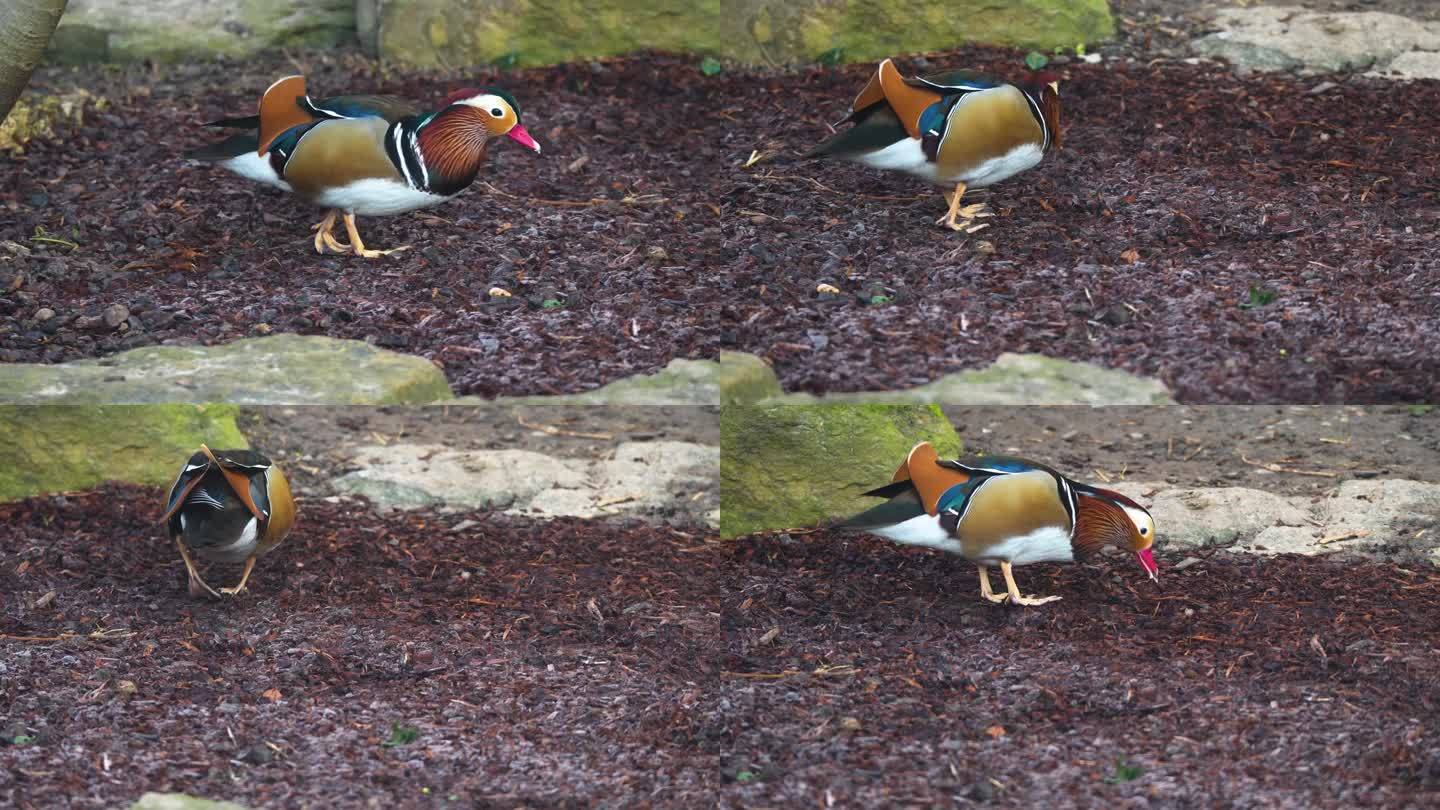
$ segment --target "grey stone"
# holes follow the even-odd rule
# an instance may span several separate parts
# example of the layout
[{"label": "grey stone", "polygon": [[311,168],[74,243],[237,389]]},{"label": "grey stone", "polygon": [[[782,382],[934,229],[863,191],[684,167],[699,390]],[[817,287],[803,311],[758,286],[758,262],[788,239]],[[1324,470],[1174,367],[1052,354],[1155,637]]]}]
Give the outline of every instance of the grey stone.
[{"label": "grey stone", "polygon": [[1160,547],[1193,547],[1223,543],[1235,551],[1266,554],[1295,553],[1312,555],[1346,553],[1393,560],[1427,559],[1440,564],[1440,484],[1401,479],[1345,481],[1325,497],[1282,496],[1256,489],[1239,487],[1178,490],[1159,483],[1125,482],[1109,485],[1145,505],[1155,518]]},{"label": "grey stone", "polygon": [[332,480],[331,487],[340,492],[365,496],[380,508],[502,509],[509,513],[553,517],[568,516],[590,518],[624,514],[644,516],[681,514],[708,523],[718,520],[716,483],[719,473],[719,448],[675,441],[644,441],[619,444],[611,458],[595,460],[554,457],[525,450],[456,451],[435,445],[404,444],[357,447],[352,462],[361,469]]},{"label": "grey stone", "polygon": [[1369,72],[1367,76],[1405,80],[1422,79],[1440,80],[1440,52],[1430,51],[1409,51],[1398,56],[1381,70]]},{"label": "grey stone", "polygon": [[332,484],[337,491],[365,496],[380,506],[405,509],[431,505],[443,505],[459,509],[504,508],[527,504],[539,493],[557,487],[574,489],[585,485],[585,477],[582,472],[549,456],[524,450],[456,451],[437,445],[396,444],[384,446],[364,446],[357,449],[353,460],[361,469],[334,480]]},{"label": "grey stone", "polygon": [[1276,526],[1311,526],[1308,508],[1294,504],[1292,499],[1255,489],[1236,487],[1178,489],[1159,484],[1125,482],[1108,486],[1144,504],[1155,519],[1157,535],[1163,543],[1186,547],[1228,544],[1253,537],[1263,531]]},{"label": "grey stone", "polygon": [[804,403],[905,402],[912,403],[962,403],[968,405],[1015,405],[1038,406],[1069,405],[1148,405],[1173,403],[1170,393],[1163,383],[1114,369],[1033,354],[1004,353],[985,369],[961,371],[913,388],[893,391],[827,394],[819,397],[808,394],[790,394],[770,399],[767,403],[799,404]]},{"label": "grey stone", "polygon": [[631,405],[645,407],[693,407],[719,405],[719,389],[720,364],[712,360],[695,360],[678,358],[670,361],[662,370],[649,374],[642,374],[620,379],[588,392],[563,395],[500,397],[493,400],[467,396],[443,403],[448,406],[465,405],[587,404],[604,405]]},{"label": "grey stone", "polygon": [[1382,12],[1317,12],[1289,6],[1262,6],[1250,8],[1228,8],[1218,11],[1214,21],[1220,31],[1195,40],[1190,46],[1199,55],[1225,59],[1242,70],[1297,70],[1309,73],[1385,68],[1404,57],[1403,65],[1412,67],[1431,63],[1428,57],[1406,56],[1413,52],[1440,52],[1440,23],[1427,22]]},{"label": "grey stone", "polygon": [[246,0],[242,2],[198,2],[191,0],[70,0],[46,54],[51,61],[70,63],[105,61],[171,60],[220,56],[243,57],[287,47],[329,47],[350,40],[356,33],[355,0]]},{"label": "grey stone", "polygon": [[226,402],[238,404],[346,404],[353,405],[414,404],[450,400],[453,396],[442,373],[428,360],[381,349],[359,341],[286,334],[242,340],[215,346],[156,346],[139,348],[105,358],[62,364],[0,364],[0,403],[193,403]]},{"label": "grey stone", "polygon": [[771,366],[763,359],[753,355],[735,352],[722,352],[720,358],[720,372],[718,386],[721,406],[751,405],[781,395],[783,391]]}]

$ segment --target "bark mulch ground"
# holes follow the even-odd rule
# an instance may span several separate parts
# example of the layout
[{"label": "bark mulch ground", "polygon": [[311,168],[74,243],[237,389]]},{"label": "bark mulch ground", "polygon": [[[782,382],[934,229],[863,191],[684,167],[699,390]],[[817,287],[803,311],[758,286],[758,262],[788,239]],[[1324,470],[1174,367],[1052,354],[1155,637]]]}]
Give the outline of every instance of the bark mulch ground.
[{"label": "bark mulch ground", "polygon": [[1186,567],[1162,554],[1163,584],[1151,585],[1127,559],[1021,569],[1026,591],[1062,595],[1064,601],[1028,611],[978,604],[972,567],[950,557],[827,532],[713,544],[689,532],[577,521],[540,523],[475,514],[378,516],[356,503],[307,502],[293,541],[260,564],[252,593],[231,603],[195,602],[184,595],[182,568],[154,527],[156,490],[119,487],[0,506],[0,592],[4,592],[0,794],[13,806],[116,806],[146,790],[181,789],[263,805],[359,806],[362,795],[401,806],[711,806],[871,806],[926,802],[1101,806],[1421,807],[1440,799],[1440,635],[1440,573],[1364,563],[1201,554]]},{"label": "bark mulch ground", "polygon": [[[160,342],[219,343],[275,331],[353,338],[428,357],[442,366],[458,392],[483,395],[573,393],[662,366],[672,358],[714,356],[718,345],[713,315],[727,289],[698,271],[703,233],[714,224],[694,206],[699,195],[687,169],[722,162],[694,130],[707,89],[692,68],[677,61],[633,61],[504,74],[489,68],[451,75],[381,72],[375,62],[348,55],[306,54],[299,63],[284,59],[79,72],[44,70],[34,83],[39,89],[78,86],[111,99],[112,105],[62,142],[34,146],[25,157],[0,159],[0,236],[33,248],[34,256],[16,262],[19,290],[0,285],[0,362],[71,360]],[[260,93],[278,76],[294,73],[302,65],[313,93],[388,92],[433,105],[459,87],[499,83],[518,96],[524,122],[545,149],[539,157],[505,142],[496,146],[477,184],[454,202],[409,216],[360,219],[361,233],[371,247],[415,246],[410,251],[380,260],[315,255],[307,229],[324,213],[293,198],[215,169],[180,161],[182,152],[225,135],[197,124],[254,108]],[[126,307],[124,332],[92,317],[116,305]],[[487,296],[494,285],[515,293],[508,301]],[[43,323],[33,317],[43,307],[57,314]],[[47,234],[78,246],[33,240]]]},{"label": "bark mulch ground", "polygon": [[[115,102],[73,136],[0,163],[0,235],[25,243],[34,255],[9,262],[0,297],[0,362],[72,360],[157,342],[222,342],[271,330],[362,338],[439,362],[459,392],[486,395],[580,391],[669,361],[734,348],[770,357],[788,388],[816,391],[898,388],[987,363],[1004,351],[1040,352],[1160,377],[1186,402],[1412,400],[1440,397],[1440,362],[1430,338],[1440,330],[1440,208],[1438,82],[1402,84],[1359,78],[1236,77],[1222,67],[1146,61],[1062,65],[1067,147],[1027,174],[977,196],[1001,214],[989,229],[966,239],[934,226],[942,199],[917,181],[854,167],[782,162],[825,137],[873,66],[702,75],[691,60],[653,56],[508,73],[383,73],[370,61],[344,54],[300,57],[316,93],[373,89],[432,100],[458,85],[500,81],[514,91],[547,152],[540,158],[500,146],[478,189],[427,213],[361,221],[374,245],[416,244],[416,250],[378,261],[314,256],[307,228],[320,212],[239,179],[177,161],[176,155],[211,136],[195,123],[247,108],[274,76],[295,71],[292,61],[41,74],[40,87],[85,86]],[[1014,76],[1021,68],[1015,52],[974,49],[902,63],[907,71],[966,65]],[[495,283],[518,292],[510,306],[486,302]],[[820,280],[843,289],[832,301],[814,291]]]},{"label": "bark mulch ground", "polygon": [[[295,535],[258,565],[249,593],[227,602],[193,601],[185,594],[182,565],[157,526],[157,490],[116,486],[93,492],[0,506],[0,738],[0,803],[12,807],[118,807],[147,790],[180,790],[262,806],[482,807],[697,806],[717,788],[716,751],[704,736],[706,693],[712,692],[719,603],[700,534],[633,524],[575,521],[534,522],[479,514],[378,516],[356,502],[303,502]],[[227,584],[229,571],[206,579]]]},{"label": "bark mulch ground", "polygon": [[1030,610],[998,607],[980,602],[974,567],[956,558],[828,532],[797,537],[753,539],[734,545],[732,587],[723,619],[728,648],[724,693],[729,709],[722,773],[740,806],[912,806],[995,804],[1022,807],[1422,807],[1440,801],[1440,572],[1302,558],[1207,555],[1179,571],[1175,557],[1162,557],[1162,584],[1151,584],[1127,557],[1084,566],[1030,566],[1017,571],[1025,592],[1062,595],[1062,601]]},{"label": "bark mulch ground", "polygon": [[[990,228],[964,240],[932,226],[944,201],[912,180],[860,168],[761,163],[720,188],[729,202],[758,214],[734,228],[719,268],[736,283],[765,293],[727,302],[725,346],[758,350],[774,361],[786,386],[815,391],[901,387],[988,362],[1003,351],[1040,352],[1159,376],[1186,402],[1415,400],[1440,395],[1440,361],[1428,336],[1440,328],[1440,173],[1440,133],[1432,124],[1440,83],[1399,84],[1356,78],[1236,77],[1220,66],[1136,62],[1061,66],[1066,147],[1033,170],[978,196],[999,213]],[[748,123],[725,134],[736,155],[754,146],[791,153],[819,140],[872,68],[858,66],[751,81],[728,111]],[[1015,75],[1016,56],[974,51],[903,63],[905,73],[965,64]],[[848,293],[828,303],[814,289],[823,279]]]}]

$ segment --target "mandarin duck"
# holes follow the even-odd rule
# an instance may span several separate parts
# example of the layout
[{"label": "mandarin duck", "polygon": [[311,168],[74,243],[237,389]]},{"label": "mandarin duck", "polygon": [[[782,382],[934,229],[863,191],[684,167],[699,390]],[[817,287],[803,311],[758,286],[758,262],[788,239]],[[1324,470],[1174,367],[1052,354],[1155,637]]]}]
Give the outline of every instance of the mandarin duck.
[{"label": "mandarin duck", "polygon": [[960,207],[966,189],[990,186],[1036,166],[1051,149],[1061,147],[1060,108],[1057,77],[1047,73],[1033,74],[1029,81],[1014,85],[973,71],[957,70],[920,78],[904,79],[890,59],[885,59],[853,103],[845,122],[855,124],[804,155],[808,158],[839,158],[879,169],[903,171],[952,190],[944,193],[950,208],[937,224],[972,233],[987,226],[973,223],[985,208],[984,203]]},{"label": "mandarin duck", "polygon": [[[441,204],[457,195],[474,182],[492,139],[504,136],[539,154],[541,148],[521,124],[518,103],[504,89],[464,89],[451,94],[437,111],[423,112],[401,99],[388,96],[345,95],[314,101],[307,95],[303,76],[290,76],[273,83],[262,96],[257,115],[222,119],[206,125],[248,130],[220,142],[187,153],[186,158],[217,163],[237,174],[296,194],[328,211],[316,226],[315,251],[351,252],[368,259],[407,249],[367,250],[355,225],[355,215],[380,216],[402,213]],[[332,233],[338,216],[343,218],[350,244],[339,242]]]},{"label": "mandarin duck", "polygon": [[[892,483],[864,494],[889,500],[839,524],[838,528],[863,530],[904,544],[923,546],[959,554],[978,566],[981,596],[990,602],[1038,605],[1062,598],[1022,596],[1012,573],[1012,566],[1038,562],[1072,562],[1109,545],[1133,552],[1151,579],[1158,581],[1158,568],[1151,550],[1155,535],[1154,521],[1147,510],[1123,494],[1075,482],[1046,465],[1004,456],[979,456],[964,462],[940,459],[932,445],[924,441],[913,448],[892,477]],[[999,565],[1008,592],[995,595],[987,573],[990,565]]]},{"label": "mandarin duck", "polygon": [[[251,450],[211,450],[204,446],[187,460],[169,493],[163,518],[178,549],[189,574],[189,591],[193,597],[207,591],[214,596],[242,593],[258,557],[271,551],[285,539],[294,522],[295,506],[286,477],[266,456]],[[225,563],[245,562],[242,575],[237,587],[214,590],[202,580],[191,557],[191,551],[207,560]]]}]

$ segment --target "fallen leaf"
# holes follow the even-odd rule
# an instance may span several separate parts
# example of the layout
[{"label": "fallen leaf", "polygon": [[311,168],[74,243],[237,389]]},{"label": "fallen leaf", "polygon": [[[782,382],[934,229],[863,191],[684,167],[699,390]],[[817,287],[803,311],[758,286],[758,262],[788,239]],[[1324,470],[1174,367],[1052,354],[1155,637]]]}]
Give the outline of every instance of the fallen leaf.
[{"label": "fallen leaf", "polygon": [[998,739],[1006,735],[1006,731],[1003,726],[997,724],[990,727],[985,730],[986,734],[988,735],[993,739]]},{"label": "fallen leaf", "polygon": [[1139,252],[1134,247],[1121,253],[1120,258],[1128,264],[1135,264],[1139,259]]},{"label": "fallen leaf", "polygon": [[282,697],[281,691],[277,688],[272,687],[262,693],[262,696],[274,702],[280,701]]}]

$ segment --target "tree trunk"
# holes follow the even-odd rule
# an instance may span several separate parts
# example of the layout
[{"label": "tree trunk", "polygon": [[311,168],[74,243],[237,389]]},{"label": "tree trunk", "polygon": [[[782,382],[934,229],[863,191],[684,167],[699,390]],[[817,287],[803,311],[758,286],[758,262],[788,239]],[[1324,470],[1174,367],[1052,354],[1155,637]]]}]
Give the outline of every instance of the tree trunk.
[{"label": "tree trunk", "polygon": [[65,9],[67,0],[3,0],[0,4],[0,121],[4,120],[26,86]]}]

